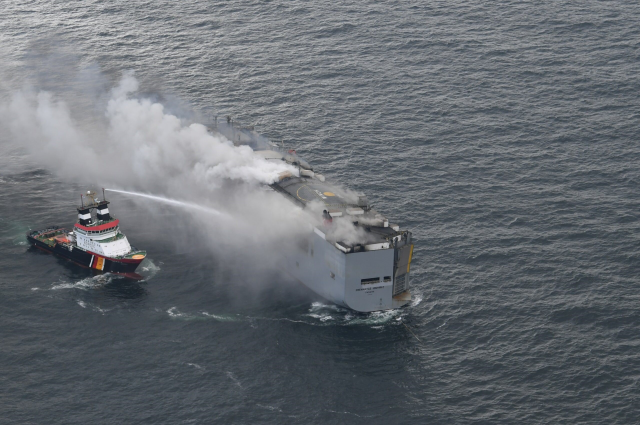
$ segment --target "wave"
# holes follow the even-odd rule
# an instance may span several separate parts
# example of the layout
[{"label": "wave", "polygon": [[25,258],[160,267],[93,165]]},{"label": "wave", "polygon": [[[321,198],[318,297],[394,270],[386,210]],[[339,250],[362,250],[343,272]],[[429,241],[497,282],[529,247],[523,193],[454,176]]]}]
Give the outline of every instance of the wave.
[{"label": "wave", "polygon": [[59,284],[55,285],[50,288],[52,290],[71,289],[75,289],[86,290],[98,288],[108,284],[116,278],[120,278],[119,276],[117,277],[109,273],[105,273],[105,274],[88,277],[80,280],[76,282],[63,282]]}]

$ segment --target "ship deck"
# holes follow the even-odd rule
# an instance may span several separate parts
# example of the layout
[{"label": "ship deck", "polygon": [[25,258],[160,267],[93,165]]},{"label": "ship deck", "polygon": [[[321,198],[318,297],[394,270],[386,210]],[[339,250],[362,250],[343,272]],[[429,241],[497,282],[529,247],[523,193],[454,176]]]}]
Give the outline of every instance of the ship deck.
[{"label": "ship deck", "polygon": [[306,206],[309,203],[314,201],[323,203],[327,209],[338,209],[343,210],[350,206],[357,207],[355,204],[350,204],[347,200],[340,196],[338,191],[329,184],[315,179],[300,177],[291,177],[273,184],[274,189],[284,193],[302,206]]},{"label": "ship deck", "polygon": [[334,218],[341,219],[348,218],[356,225],[362,227],[370,236],[368,244],[375,243],[383,243],[404,232],[396,230],[391,227],[384,227],[381,222],[380,225],[373,224],[378,216],[377,212],[368,206],[360,206],[355,202],[346,199],[348,195],[342,194],[340,190],[328,183],[313,178],[301,177],[289,177],[270,185],[274,190],[283,194],[303,208],[313,202],[320,202]]},{"label": "ship deck", "polygon": [[46,229],[34,231],[29,233],[29,237],[30,236],[37,240],[42,242],[51,247],[53,247],[57,244],[56,238],[58,237],[65,236],[68,231],[65,229],[56,227],[52,227]]},{"label": "ship deck", "polygon": [[[326,213],[321,211],[325,219],[325,228],[320,230],[326,232],[331,230],[329,222],[335,220],[350,220],[354,225],[363,229],[367,234],[360,243],[348,245],[339,240],[332,240],[346,253],[353,247],[356,253],[360,248],[371,249],[386,249],[391,244],[405,243],[411,236],[410,231],[399,231],[399,226],[392,224],[369,205],[364,195],[350,193],[325,181],[325,177],[319,174],[293,149],[286,149],[283,142],[278,145],[256,132],[253,127],[238,126],[229,116],[226,123],[219,123],[216,116],[216,123],[208,129],[214,133],[219,133],[238,146],[242,145],[249,146],[258,155],[268,161],[283,161],[299,169],[301,176],[282,176],[280,180],[270,185],[273,190],[282,194],[302,208],[309,207],[314,209],[317,202]],[[375,248],[372,244],[378,244]]]}]

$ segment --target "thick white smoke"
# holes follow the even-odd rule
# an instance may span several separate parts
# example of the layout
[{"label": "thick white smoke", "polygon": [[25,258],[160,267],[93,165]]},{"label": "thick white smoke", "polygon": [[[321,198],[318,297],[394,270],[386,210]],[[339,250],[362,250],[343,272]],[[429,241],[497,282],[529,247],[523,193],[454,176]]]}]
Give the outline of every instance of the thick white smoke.
[{"label": "thick white smoke", "polygon": [[[169,197],[222,211],[223,215],[213,215],[192,209],[167,214],[166,210],[148,200],[139,200],[139,206],[145,219],[129,225],[144,226],[160,235],[169,233],[171,242],[191,247],[197,245],[234,258],[240,254],[250,263],[256,265],[276,264],[277,254],[296,244],[292,240],[310,231],[314,218],[279,195],[261,190],[262,185],[276,181],[280,173],[287,171],[296,174],[298,170],[283,162],[270,162],[256,155],[247,146],[236,146],[221,135],[213,135],[201,124],[189,123],[167,112],[161,103],[137,95],[138,81],[129,72],[108,94],[106,101],[92,107],[102,112],[96,115],[95,111],[79,120],[76,116],[77,105],[60,100],[59,94],[25,89],[15,92],[0,104],[0,128],[9,134],[8,138],[26,150],[42,167],[63,178],[84,185],[96,185]],[[118,206],[112,204],[112,209],[117,216]]]},{"label": "thick white smoke", "polygon": [[2,117],[14,140],[18,140],[42,165],[68,176],[87,180],[92,179],[121,187],[157,191],[169,196],[184,195],[186,185],[207,191],[219,186],[222,180],[236,180],[251,184],[275,182],[279,173],[286,171],[296,172],[294,168],[284,163],[269,162],[255,155],[249,147],[243,146],[236,147],[222,136],[214,136],[201,124],[186,124],[177,117],[166,112],[162,104],[150,100],[132,97],[138,89],[138,81],[129,72],[112,91],[104,112],[104,122],[88,125],[74,121],[66,102],[56,100],[51,93],[22,90],[13,94],[10,101],[3,105]]}]

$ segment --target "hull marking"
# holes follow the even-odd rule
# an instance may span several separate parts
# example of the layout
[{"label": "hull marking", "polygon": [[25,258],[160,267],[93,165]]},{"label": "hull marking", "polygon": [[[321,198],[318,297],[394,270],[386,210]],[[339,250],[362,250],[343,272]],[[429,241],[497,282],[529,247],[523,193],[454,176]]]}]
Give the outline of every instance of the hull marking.
[{"label": "hull marking", "polygon": [[409,273],[410,267],[412,256],[414,246],[412,243],[410,250],[408,262],[407,267],[407,273]]},{"label": "hull marking", "polygon": [[104,268],[104,258],[102,257],[98,257],[98,258],[95,265],[95,269],[99,270],[103,270]]}]

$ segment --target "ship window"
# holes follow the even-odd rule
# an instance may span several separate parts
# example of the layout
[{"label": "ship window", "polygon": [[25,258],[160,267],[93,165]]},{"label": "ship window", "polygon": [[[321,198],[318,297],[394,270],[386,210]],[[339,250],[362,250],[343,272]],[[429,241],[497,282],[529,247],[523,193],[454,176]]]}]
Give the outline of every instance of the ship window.
[{"label": "ship window", "polygon": [[384,278],[384,282],[390,282],[391,280],[391,276],[385,276]]},{"label": "ship window", "polygon": [[373,284],[378,283],[380,282],[380,278],[378,277],[375,278],[361,279],[361,283],[362,285],[369,284]]}]

